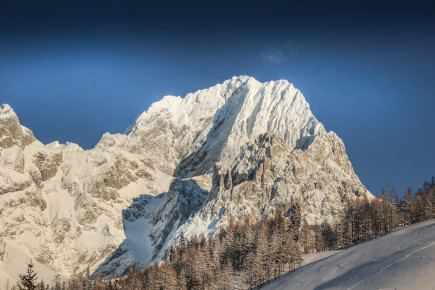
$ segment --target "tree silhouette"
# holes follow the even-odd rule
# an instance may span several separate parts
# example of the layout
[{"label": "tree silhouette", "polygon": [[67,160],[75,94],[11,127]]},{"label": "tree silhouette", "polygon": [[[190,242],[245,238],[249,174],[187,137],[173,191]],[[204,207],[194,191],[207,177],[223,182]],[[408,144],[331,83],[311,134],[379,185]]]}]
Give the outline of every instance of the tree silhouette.
[{"label": "tree silhouette", "polygon": [[27,273],[22,275],[19,275],[20,279],[20,282],[19,289],[24,290],[32,290],[37,289],[38,285],[37,281],[37,275],[35,271],[34,270],[34,266],[31,260],[30,261],[27,265]]}]

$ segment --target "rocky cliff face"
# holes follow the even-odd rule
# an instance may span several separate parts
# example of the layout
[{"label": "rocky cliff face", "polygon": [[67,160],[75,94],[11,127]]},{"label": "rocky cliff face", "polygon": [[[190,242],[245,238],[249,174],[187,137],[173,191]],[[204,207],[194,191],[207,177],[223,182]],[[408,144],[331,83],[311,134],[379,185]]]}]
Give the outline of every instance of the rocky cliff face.
[{"label": "rocky cliff face", "polygon": [[108,276],[121,275],[132,263],[146,264],[160,259],[168,248],[176,243],[182,232],[186,237],[193,233],[212,234],[227,223],[230,216],[239,219],[250,217],[260,218],[265,214],[273,214],[277,209],[287,211],[295,200],[302,202],[304,213],[310,223],[319,223],[325,220],[332,221],[342,208],[343,200],[370,195],[354,173],[343,143],[333,132],[327,133],[322,125],[313,115],[302,94],[286,81],[261,83],[252,78],[243,76],[231,79],[213,87],[180,97],[167,96],[144,112],[124,134],[105,134],[94,149],[85,151],[75,144],[60,144],[56,142],[45,145],[34,139],[32,132],[20,125],[18,118],[9,106],[4,105],[0,113],[0,234],[0,261],[5,255],[2,245],[17,244],[22,252],[64,275],[82,271],[88,266]]}]

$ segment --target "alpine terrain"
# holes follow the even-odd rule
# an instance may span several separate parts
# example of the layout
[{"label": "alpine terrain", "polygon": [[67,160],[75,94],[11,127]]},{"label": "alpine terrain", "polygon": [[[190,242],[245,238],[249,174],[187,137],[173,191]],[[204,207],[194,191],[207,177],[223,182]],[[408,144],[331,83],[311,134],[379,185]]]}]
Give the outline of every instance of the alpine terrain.
[{"label": "alpine terrain", "polygon": [[[29,259],[45,271],[39,270],[41,276],[58,273],[65,277],[87,270],[101,272],[105,278],[124,274],[133,264],[146,265],[162,258],[169,247],[176,244],[182,234],[186,237],[197,234],[211,235],[231,219],[260,218],[264,215],[272,215],[278,210],[287,214],[295,203],[301,203],[303,214],[311,225],[334,221],[341,213],[346,200],[372,198],[353,170],[342,141],[334,132],[327,132],[322,124],[316,119],[302,93],[285,80],[262,83],[250,77],[240,76],[184,97],[166,96],[160,101],[153,104],[122,134],[104,134],[98,144],[92,150],[84,150],[76,144],[55,142],[45,145],[38,141],[30,130],[21,125],[11,106],[3,105],[0,114],[0,287],[9,279],[13,284],[18,278],[16,270],[22,272]],[[22,260],[21,268],[9,266]]]}]

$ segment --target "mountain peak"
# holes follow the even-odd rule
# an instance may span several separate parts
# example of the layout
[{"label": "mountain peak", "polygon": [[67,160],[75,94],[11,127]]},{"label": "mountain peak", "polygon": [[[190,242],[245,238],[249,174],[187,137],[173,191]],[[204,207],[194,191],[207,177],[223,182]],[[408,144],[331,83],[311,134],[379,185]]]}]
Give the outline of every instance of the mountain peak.
[{"label": "mountain peak", "polygon": [[8,148],[16,145],[22,148],[31,143],[35,140],[34,136],[32,131],[25,127],[21,125],[17,115],[11,107],[7,104],[3,104],[0,108],[0,148]]},{"label": "mountain peak", "polygon": [[[326,133],[322,124],[316,119],[302,93],[286,80],[271,81],[262,83],[251,77],[241,75],[227,80],[220,84],[188,94],[184,97],[166,96],[160,101],[152,104],[146,111],[139,116],[134,124],[127,129],[126,133],[132,138],[128,145],[135,152],[144,148],[148,148],[148,144],[153,143],[156,156],[165,156],[169,159],[174,161],[173,165],[161,164],[168,174],[174,170],[184,176],[193,176],[197,174],[212,173],[214,165],[219,159],[223,164],[228,164],[240,153],[240,144],[244,144],[255,140],[258,136],[267,132],[272,132],[284,141],[289,147],[305,150],[313,141],[315,137]],[[173,144],[170,149],[165,144]],[[195,164],[193,172],[191,164]]]},{"label": "mountain peak", "polygon": [[[31,258],[69,275],[82,271],[88,266],[110,276],[123,273],[134,263],[145,265],[159,260],[171,246],[175,245],[181,234],[188,237],[194,233],[212,235],[230,219],[261,218],[280,209],[287,211],[296,199],[302,201],[304,215],[311,224],[333,221],[339,213],[346,199],[361,198],[367,191],[354,173],[342,141],[332,132],[328,133],[312,113],[302,93],[286,80],[262,82],[247,76],[237,76],[211,87],[188,94],[184,97],[168,96],[150,106],[136,121],[126,134],[104,134],[97,146],[90,150],[82,150],[75,144],[60,145],[57,141],[47,145],[35,144],[25,147],[34,140],[32,132],[21,125],[13,109],[6,105],[0,108],[0,147],[9,149],[0,149],[0,197],[0,208],[4,209],[3,236]],[[27,242],[32,235],[44,239]],[[23,220],[15,213],[26,210]]]},{"label": "mountain peak", "polygon": [[2,104],[4,105],[0,106],[0,118],[6,118],[16,116],[16,115],[13,109],[7,104]]}]

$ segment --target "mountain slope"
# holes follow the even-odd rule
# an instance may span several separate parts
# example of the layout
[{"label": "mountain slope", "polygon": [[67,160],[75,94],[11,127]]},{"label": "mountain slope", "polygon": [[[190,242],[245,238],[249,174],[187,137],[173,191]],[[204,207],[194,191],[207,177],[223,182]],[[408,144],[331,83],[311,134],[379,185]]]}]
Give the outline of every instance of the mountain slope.
[{"label": "mountain slope", "polygon": [[311,223],[320,223],[324,220],[332,221],[339,213],[346,199],[371,197],[354,172],[342,141],[334,132],[327,133],[321,123],[315,118],[302,94],[285,80],[261,83],[250,77],[242,76],[233,78],[210,88],[189,94],[183,98],[168,96],[153,104],[122,134],[105,134],[93,150],[83,150],[76,144],[55,142],[45,145],[36,140],[30,130],[22,126],[12,109],[6,104],[0,112],[0,164],[0,208],[2,212],[0,223],[0,261],[8,256],[1,253],[12,244],[37,261],[66,276],[82,271],[88,266],[109,276],[122,274],[134,263],[145,265],[161,258],[169,247],[175,244],[183,232],[187,236],[193,233],[212,234],[227,223],[230,217],[242,219],[248,216],[260,218],[265,214],[272,214],[278,209],[287,211],[295,201],[302,202],[304,214]]},{"label": "mountain slope", "polygon": [[403,228],[376,239],[354,246],[321,260],[307,265],[267,285],[263,289],[387,289],[433,289],[435,285],[435,279],[433,271],[435,267],[435,220],[430,220]]}]

